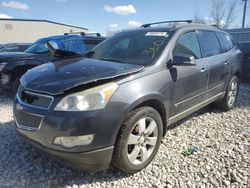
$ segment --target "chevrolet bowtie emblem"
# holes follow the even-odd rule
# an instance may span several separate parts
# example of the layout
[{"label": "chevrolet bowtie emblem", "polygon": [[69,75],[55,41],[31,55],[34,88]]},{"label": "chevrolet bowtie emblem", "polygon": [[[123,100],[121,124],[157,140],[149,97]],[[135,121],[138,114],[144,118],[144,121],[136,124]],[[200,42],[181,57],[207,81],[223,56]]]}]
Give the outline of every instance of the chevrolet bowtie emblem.
[{"label": "chevrolet bowtie emblem", "polygon": [[16,108],[18,111],[22,111],[23,109],[23,107],[18,103],[16,104]]}]

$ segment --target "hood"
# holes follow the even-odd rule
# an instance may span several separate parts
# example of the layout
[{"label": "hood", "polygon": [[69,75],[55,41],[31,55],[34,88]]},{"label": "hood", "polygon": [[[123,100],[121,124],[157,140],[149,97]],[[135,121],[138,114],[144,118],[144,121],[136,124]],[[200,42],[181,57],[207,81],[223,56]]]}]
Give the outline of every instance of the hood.
[{"label": "hood", "polygon": [[21,82],[24,87],[29,90],[34,91],[45,93],[53,95],[62,94],[63,92],[81,85],[84,85],[89,83],[107,79],[109,79],[137,72],[143,69],[143,66],[112,62],[108,61],[97,60],[86,58],[76,58],[72,59],[67,59],[62,61],[58,61],[51,63],[47,63],[34,68],[24,74],[25,75],[21,78]]},{"label": "hood", "polygon": [[0,52],[0,60],[1,62],[5,61],[8,62],[13,60],[17,61],[18,60],[27,59],[31,58],[35,56],[35,54],[28,53],[22,52]]}]

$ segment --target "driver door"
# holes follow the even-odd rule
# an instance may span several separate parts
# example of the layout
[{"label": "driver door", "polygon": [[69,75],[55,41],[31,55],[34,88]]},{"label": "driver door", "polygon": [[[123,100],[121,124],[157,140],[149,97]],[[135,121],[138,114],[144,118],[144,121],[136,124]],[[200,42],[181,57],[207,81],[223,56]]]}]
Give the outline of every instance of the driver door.
[{"label": "driver door", "polygon": [[177,116],[183,112],[188,110],[195,106],[200,104],[204,99],[205,94],[208,88],[209,68],[209,64],[202,60],[202,56],[200,47],[197,35],[195,31],[191,31],[193,32],[188,32],[181,35],[177,41],[175,47],[173,51],[173,57],[178,54],[193,56],[196,63],[193,65],[177,65],[170,68],[170,72],[172,75],[175,74],[174,88],[173,93],[173,108],[171,116]]}]

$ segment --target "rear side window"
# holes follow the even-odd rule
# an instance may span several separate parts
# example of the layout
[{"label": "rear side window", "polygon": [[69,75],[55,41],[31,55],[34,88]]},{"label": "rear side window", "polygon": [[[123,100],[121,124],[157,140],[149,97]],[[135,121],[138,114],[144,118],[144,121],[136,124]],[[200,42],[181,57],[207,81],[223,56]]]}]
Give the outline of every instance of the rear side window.
[{"label": "rear side window", "polygon": [[233,43],[230,36],[224,33],[220,32],[216,32],[217,35],[219,39],[221,46],[223,54],[224,53],[228,51],[233,48]]},{"label": "rear side window", "polygon": [[201,58],[201,53],[199,43],[195,32],[190,32],[181,36],[179,40],[177,42],[176,46],[174,50],[174,55],[180,54],[184,54],[194,56],[196,60]]},{"label": "rear side window", "polygon": [[66,39],[68,38],[65,39],[60,41],[59,44],[59,48],[62,50],[70,51],[78,53],[82,53],[86,51],[88,49],[85,49],[80,39],[78,40],[77,38],[73,39],[75,38]]},{"label": "rear side window", "polygon": [[220,54],[221,50],[221,48],[218,40],[214,32],[210,31],[201,31],[200,34],[201,41],[203,46],[204,53],[204,57],[208,57],[213,56],[219,54]]}]

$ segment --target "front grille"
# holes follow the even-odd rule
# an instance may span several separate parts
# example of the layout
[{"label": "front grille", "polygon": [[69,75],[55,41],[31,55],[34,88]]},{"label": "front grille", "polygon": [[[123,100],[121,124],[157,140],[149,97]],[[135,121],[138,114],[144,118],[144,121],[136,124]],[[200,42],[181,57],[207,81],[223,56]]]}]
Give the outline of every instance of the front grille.
[{"label": "front grille", "polygon": [[20,101],[20,102],[25,104],[31,106],[43,109],[48,109],[52,103],[53,101],[53,97],[51,96],[39,94],[24,90],[25,89],[21,86],[20,86],[17,93],[18,97],[18,98]]},{"label": "front grille", "polygon": [[20,109],[15,109],[14,112],[15,120],[18,128],[32,130],[39,130],[42,123],[44,117],[39,115],[33,114],[19,110]]}]

